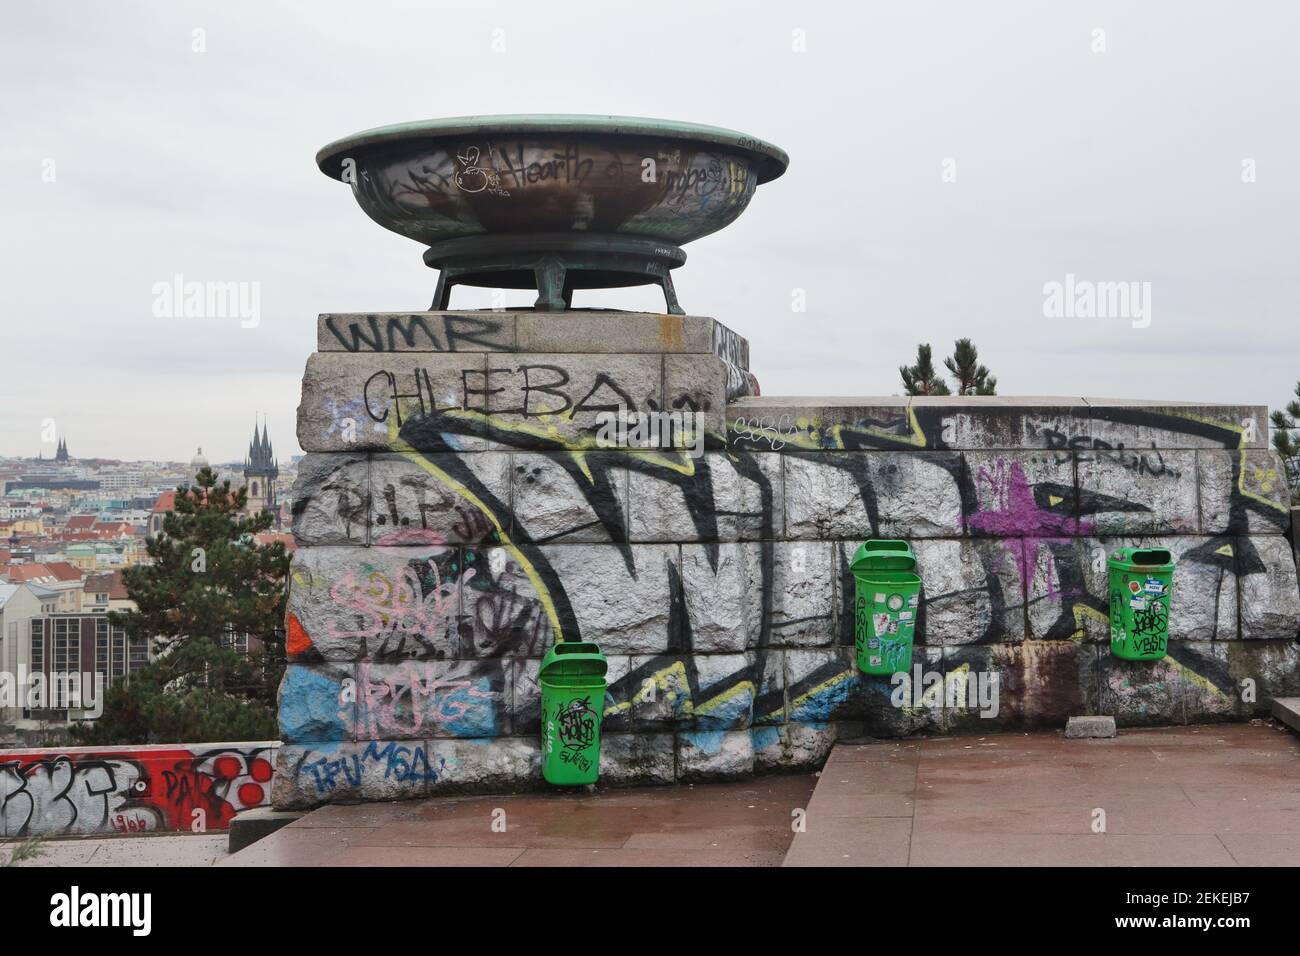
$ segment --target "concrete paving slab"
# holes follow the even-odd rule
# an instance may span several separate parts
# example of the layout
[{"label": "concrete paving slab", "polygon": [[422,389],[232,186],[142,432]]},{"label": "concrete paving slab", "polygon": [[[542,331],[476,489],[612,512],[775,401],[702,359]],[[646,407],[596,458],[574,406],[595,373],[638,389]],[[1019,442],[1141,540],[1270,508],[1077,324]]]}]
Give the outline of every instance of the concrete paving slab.
[{"label": "concrete paving slab", "polygon": [[[102,866],[143,867],[177,867],[210,866],[227,857],[227,833],[113,837],[81,839],[50,839],[40,842],[38,855],[14,865],[31,867],[98,867]],[[0,858],[7,859],[16,842],[0,843]]]},{"label": "concrete paving slab", "polygon": [[422,866],[697,866],[779,866],[793,837],[793,811],[805,809],[817,779],[812,774],[763,777],[732,783],[571,793],[559,792],[429,799],[418,802],[323,807],[224,861],[223,865]]},{"label": "concrete paving slab", "polygon": [[1271,866],[1294,867],[1300,864],[1300,835],[1280,836],[1273,834],[1229,834],[1219,836],[1221,842],[1237,864],[1241,866]]},{"label": "concrete paving slab", "polygon": [[571,867],[582,866],[615,867],[651,867],[666,866],[692,868],[701,867],[775,867],[781,864],[783,853],[779,851],[739,850],[699,850],[626,848],[614,850],[571,850],[534,848],[526,850],[511,866]]},{"label": "concrete paving slab", "polygon": [[808,805],[808,830],[795,836],[784,865],[806,865],[1169,866],[1300,865],[1300,742],[1264,720],[1250,723],[1143,730],[1112,739],[1067,739],[1060,733],[916,740],[900,766],[897,744],[836,745]]}]

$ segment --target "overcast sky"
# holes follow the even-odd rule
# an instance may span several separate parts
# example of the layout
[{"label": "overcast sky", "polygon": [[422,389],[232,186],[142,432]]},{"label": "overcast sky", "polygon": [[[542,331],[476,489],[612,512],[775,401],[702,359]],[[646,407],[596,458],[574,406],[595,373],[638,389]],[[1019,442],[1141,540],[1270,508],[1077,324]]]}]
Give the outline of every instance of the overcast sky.
[{"label": "overcast sky", "polygon": [[[188,459],[198,444],[213,462],[243,457],[255,414],[264,413],[279,457],[297,453],[293,420],[318,312],[425,309],[436,281],[416,243],[380,229],[312,161],[320,145],[360,129],[412,119],[491,113],[564,112],[662,117],[731,127],[784,147],[792,163],[731,227],[692,245],[674,281],[686,311],[716,317],[747,337],[764,395],[889,394],[900,391],[897,369],[924,340],[946,355],[955,337],[972,336],[1005,395],[1070,394],[1283,405],[1300,373],[1300,56],[1300,5],[1292,3],[935,3],[597,2],[95,3],[8,3],[0,17],[0,281],[5,313],[0,350],[0,454],[51,455],[41,424],[52,418],[75,456]],[[154,317],[155,282],[186,280],[259,282],[261,322]],[[1045,317],[1044,285],[1072,274],[1082,281],[1150,283],[1150,327],[1122,318]],[[578,303],[661,309],[650,288],[580,295]],[[460,289],[452,307],[487,306],[486,292]],[[806,294],[806,312],[792,311],[794,289]]]}]

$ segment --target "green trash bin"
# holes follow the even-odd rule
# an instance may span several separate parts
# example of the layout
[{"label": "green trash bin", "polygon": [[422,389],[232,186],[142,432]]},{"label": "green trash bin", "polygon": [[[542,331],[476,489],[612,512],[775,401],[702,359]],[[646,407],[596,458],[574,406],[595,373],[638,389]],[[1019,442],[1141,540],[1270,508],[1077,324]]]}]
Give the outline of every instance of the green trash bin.
[{"label": "green trash bin", "polygon": [[1108,559],[1111,639],[1111,651],[1117,657],[1128,660],[1153,660],[1162,658],[1166,655],[1174,560],[1170,551],[1163,548],[1131,548],[1118,549]]},{"label": "green trash bin", "polygon": [[564,641],[555,643],[542,659],[539,675],[541,697],[543,776],[548,783],[564,786],[575,786],[595,783],[598,777],[600,731],[606,688],[607,662],[596,643]]},{"label": "green trash bin", "polygon": [[915,573],[916,560],[907,542],[894,539],[872,539],[860,546],[849,565],[855,580],[855,650],[857,666],[864,674],[889,675],[910,669],[916,621],[919,608],[921,580]]}]

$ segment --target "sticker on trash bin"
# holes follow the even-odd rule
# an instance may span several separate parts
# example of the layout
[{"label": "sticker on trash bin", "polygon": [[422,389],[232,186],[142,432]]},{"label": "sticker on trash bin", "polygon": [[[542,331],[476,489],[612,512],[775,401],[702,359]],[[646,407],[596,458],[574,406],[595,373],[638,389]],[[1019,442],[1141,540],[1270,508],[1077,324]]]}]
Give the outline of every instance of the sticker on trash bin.
[{"label": "sticker on trash bin", "polygon": [[1164,594],[1165,590],[1165,585],[1163,581],[1149,577],[1146,581],[1144,589],[1148,594],[1159,596]]},{"label": "sticker on trash bin", "polygon": [[874,603],[880,604],[884,603],[886,599],[886,595],[883,593],[876,593],[874,599]]},{"label": "sticker on trash bin", "polygon": [[1147,608],[1147,599],[1138,597],[1140,598],[1132,598],[1129,603],[1130,607],[1134,610],[1145,611]]},{"label": "sticker on trash bin", "polygon": [[893,594],[889,596],[887,604],[890,611],[899,611],[903,605],[903,597],[898,594]]},{"label": "sticker on trash bin", "polygon": [[906,621],[911,619],[912,615],[912,611],[900,611],[898,617],[900,621]]},{"label": "sticker on trash bin", "polygon": [[919,594],[911,594],[908,600],[908,604],[912,607],[916,608],[919,604]]}]

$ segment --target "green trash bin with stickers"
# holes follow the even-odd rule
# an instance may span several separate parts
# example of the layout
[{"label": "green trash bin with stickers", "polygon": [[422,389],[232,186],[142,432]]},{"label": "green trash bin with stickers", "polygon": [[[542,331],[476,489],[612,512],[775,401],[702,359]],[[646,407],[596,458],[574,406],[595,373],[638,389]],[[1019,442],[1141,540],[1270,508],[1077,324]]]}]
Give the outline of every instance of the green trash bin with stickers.
[{"label": "green trash bin with stickers", "polygon": [[1166,656],[1173,575],[1175,564],[1171,551],[1163,548],[1128,547],[1117,550],[1108,558],[1111,643],[1112,655],[1125,660],[1156,660]]},{"label": "green trash bin with stickers", "polygon": [[607,661],[597,645],[591,642],[564,641],[555,643],[542,659],[539,675],[541,705],[543,778],[550,784],[562,786],[577,786],[595,783],[598,778],[601,721],[606,690]]},{"label": "green trash bin with stickers", "polygon": [[908,542],[896,539],[870,539],[859,547],[850,563],[855,582],[854,625],[856,662],[859,670],[868,675],[889,675],[910,669],[914,636],[920,600],[921,580],[915,572],[916,560]]}]

